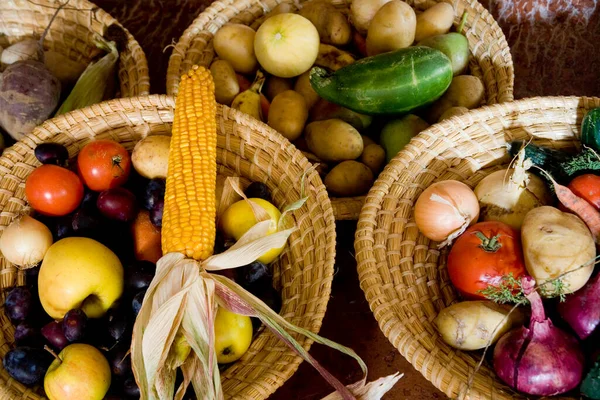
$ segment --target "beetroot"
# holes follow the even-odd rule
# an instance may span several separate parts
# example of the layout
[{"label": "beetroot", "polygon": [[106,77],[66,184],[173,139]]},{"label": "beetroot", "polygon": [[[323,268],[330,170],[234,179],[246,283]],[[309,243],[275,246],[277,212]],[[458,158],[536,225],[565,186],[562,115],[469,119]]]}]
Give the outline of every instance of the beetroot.
[{"label": "beetroot", "polygon": [[545,396],[560,394],[575,388],[582,379],[584,361],[584,357],[578,342],[575,338],[558,328],[554,327],[550,320],[546,319],[542,301],[538,293],[534,290],[535,282],[532,277],[524,277],[522,281],[523,290],[531,304],[532,313],[529,328],[523,327],[507,332],[498,342],[494,350],[493,363],[494,368],[500,379],[513,388],[526,394]]},{"label": "beetroot", "polygon": [[561,316],[573,329],[580,339],[584,339],[591,335],[600,323],[600,273],[587,282],[585,286],[574,293],[566,297],[566,300],[558,304],[558,311]]}]

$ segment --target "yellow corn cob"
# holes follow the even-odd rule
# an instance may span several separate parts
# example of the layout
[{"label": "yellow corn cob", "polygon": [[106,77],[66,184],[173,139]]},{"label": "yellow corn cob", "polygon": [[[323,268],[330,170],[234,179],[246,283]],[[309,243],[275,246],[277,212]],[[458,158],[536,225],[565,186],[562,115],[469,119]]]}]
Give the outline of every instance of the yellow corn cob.
[{"label": "yellow corn cob", "polygon": [[195,65],[181,80],[174,116],[167,175],[164,212],[162,224],[162,253],[178,252],[197,260],[204,260],[212,254],[214,245],[216,208],[215,199],[216,177],[216,104],[214,92],[214,84],[210,71]]}]

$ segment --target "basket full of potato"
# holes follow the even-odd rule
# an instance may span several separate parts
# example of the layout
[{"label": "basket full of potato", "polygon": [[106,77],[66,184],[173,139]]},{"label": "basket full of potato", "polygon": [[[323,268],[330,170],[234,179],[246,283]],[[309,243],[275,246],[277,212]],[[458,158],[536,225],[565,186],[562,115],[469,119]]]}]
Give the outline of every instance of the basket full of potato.
[{"label": "basket full of potato", "polygon": [[455,116],[482,105],[512,100],[514,75],[510,51],[502,32],[491,16],[479,3],[471,1],[437,2],[390,0],[358,0],[345,2],[322,0],[312,0],[304,2],[217,1],[204,11],[183,34],[170,57],[167,84],[168,94],[177,94],[180,75],[197,63],[211,69],[215,82],[218,103],[240,110],[275,129],[297,147],[316,165],[331,197],[336,219],[357,219],[366,194],[385,165],[416,135],[438,121]]}]

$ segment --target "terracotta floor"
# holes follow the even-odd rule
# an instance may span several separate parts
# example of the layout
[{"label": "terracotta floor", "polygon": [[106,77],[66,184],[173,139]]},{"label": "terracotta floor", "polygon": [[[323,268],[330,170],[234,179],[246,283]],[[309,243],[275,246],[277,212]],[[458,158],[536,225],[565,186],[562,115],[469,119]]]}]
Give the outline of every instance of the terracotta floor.
[{"label": "terracotta floor", "polygon": [[[491,11],[505,33],[515,62],[515,96],[519,98],[540,95],[600,95],[600,0],[481,0],[482,4]],[[407,399],[419,400],[440,399],[446,397],[424,379],[389,343],[380,331],[358,284],[355,261],[352,256],[355,222],[338,223],[337,273],[334,280],[332,296],[321,334],[331,339],[354,349],[369,365],[371,379],[399,371],[406,375],[385,398],[394,400]],[[92,0],[124,24],[142,45],[148,57],[151,75],[152,93],[164,93],[166,71],[170,50],[164,51],[165,47],[175,41],[198,14],[209,4],[209,0]],[[315,400],[329,394],[331,390],[311,367],[304,362],[297,373],[270,398],[277,400],[299,399]],[[353,361],[321,346],[314,346],[311,352],[324,366],[347,384],[360,378],[360,371]]]}]

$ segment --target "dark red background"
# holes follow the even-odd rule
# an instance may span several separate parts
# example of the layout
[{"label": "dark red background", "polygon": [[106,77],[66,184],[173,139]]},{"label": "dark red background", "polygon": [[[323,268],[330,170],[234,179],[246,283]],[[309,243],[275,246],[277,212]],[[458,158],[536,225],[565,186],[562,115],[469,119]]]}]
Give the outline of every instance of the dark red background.
[{"label": "dark red background", "polygon": [[[493,14],[506,35],[515,64],[515,98],[543,95],[600,95],[600,0],[481,0],[482,4]],[[445,397],[403,358],[381,333],[359,286],[353,254],[353,238],[355,222],[340,222],[338,226],[337,262],[332,294],[321,335],[352,348],[365,360],[369,368],[369,378],[373,379],[399,371],[406,375],[389,393],[385,399],[410,399],[414,400],[441,399]],[[115,17],[137,38],[146,53],[150,70],[152,93],[164,93],[168,60],[171,50],[166,46],[176,42],[185,29],[210,2],[209,0],[92,0],[98,5]],[[280,400],[298,399],[305,400],[318,400],[333,391],[308,364],[303,363],[296,374],[270,398]],[[346,383],[360,379],[360,371],[355,362],[337,352],[316,344],[310,351],[328,370]]]}]

